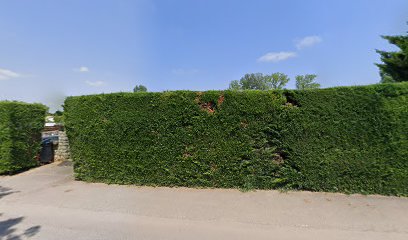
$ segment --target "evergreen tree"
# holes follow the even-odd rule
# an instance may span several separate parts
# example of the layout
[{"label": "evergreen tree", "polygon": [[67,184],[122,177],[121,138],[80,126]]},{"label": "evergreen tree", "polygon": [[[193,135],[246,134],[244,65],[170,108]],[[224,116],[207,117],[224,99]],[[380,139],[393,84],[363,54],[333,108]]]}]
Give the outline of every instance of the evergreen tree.
[{"label": "evergreen tree", "polygon": [[399,82],[408,81],[408,35],[399,35],[397,36],[381,36],[385,39],[390,43],[398,47],[400,51],[394,51],[388,52],[384,51],[376,50],[381,56],[382,64],[375,64],[379,67],[382,80],[381,81],[382,83],[391,82]]}]

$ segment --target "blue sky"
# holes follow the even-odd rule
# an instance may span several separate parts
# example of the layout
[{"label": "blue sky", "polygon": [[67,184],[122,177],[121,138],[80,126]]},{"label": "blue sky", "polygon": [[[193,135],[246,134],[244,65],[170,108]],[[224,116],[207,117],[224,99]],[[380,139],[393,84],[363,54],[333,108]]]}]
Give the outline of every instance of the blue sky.
[{"label": "blue sky", "polygon": [[406,34],[408,27],[408,0],[344,0],[340,1],[314,0],[254,0],[248,1],[226,0],[64,0],[0,0],[0,99],[16,100],[46,103],[53,111],[61,104],[65,96],[124,91],[131,91],[136,84],[143,84],[151,91],[187,89],[192,90],[226,89],[231,80],[238,79],[246,73],[257,72],[267,73],[280,72],[288,74],[292,79],[286,87],[295,88],[294,75],[312,73],[318,75],[318,82],[324,87],[373,84],[380,80],[375,62],[380,62],[375,49],[394,50],[387,42],[381,39],[380,35]]}]

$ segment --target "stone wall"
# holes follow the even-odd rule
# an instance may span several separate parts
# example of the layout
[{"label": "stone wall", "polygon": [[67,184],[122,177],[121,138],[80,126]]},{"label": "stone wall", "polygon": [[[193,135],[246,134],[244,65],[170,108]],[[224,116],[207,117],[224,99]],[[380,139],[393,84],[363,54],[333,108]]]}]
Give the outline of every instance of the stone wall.
[{"label": "stone wall", "polygon": [[70,150],[69,146],[69,142],[65,131],[59,131],[59,141],[58,148],[55,152],[54,159],[54,161],[71,161]]}]

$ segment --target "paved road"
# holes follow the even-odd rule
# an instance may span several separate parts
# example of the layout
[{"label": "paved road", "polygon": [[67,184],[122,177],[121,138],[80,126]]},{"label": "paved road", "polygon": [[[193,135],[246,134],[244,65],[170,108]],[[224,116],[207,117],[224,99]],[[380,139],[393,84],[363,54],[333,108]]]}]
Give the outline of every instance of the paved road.
[{"label": "paved road", "polygon": [[172,188],[159,188],[94,184],[72,181],[72,167],[66,163],[55,163],[14,176],[0,177],[0,239],[22,239],[61,240],[102,239],[112,240],[119,239],[275,239],[283,240],[304,239],[408,239],[408,198],[335,194],[327,193],[260,191],[243,193],[236,190]]}]

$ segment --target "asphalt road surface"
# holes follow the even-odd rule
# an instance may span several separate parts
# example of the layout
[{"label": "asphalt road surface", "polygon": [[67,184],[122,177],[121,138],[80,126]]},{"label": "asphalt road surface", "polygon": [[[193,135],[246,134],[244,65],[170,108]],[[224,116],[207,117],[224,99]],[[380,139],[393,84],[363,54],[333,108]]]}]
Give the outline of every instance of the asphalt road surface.
[{"label": "asphalt road surface", "polygon": [[109,185],[79,182],[73,180],[72,166],[68,163],[54,163],[16,175],[0,177],[0,239],[26,239],[59,240],[104,239],[108,240],[123,239],[275,239],[283,240],[304,239],[370,239],[408,239],[408,198],[335,194],[326,193],[263,191],[241,192],[237,190],[213,189],[163,188]]}]

